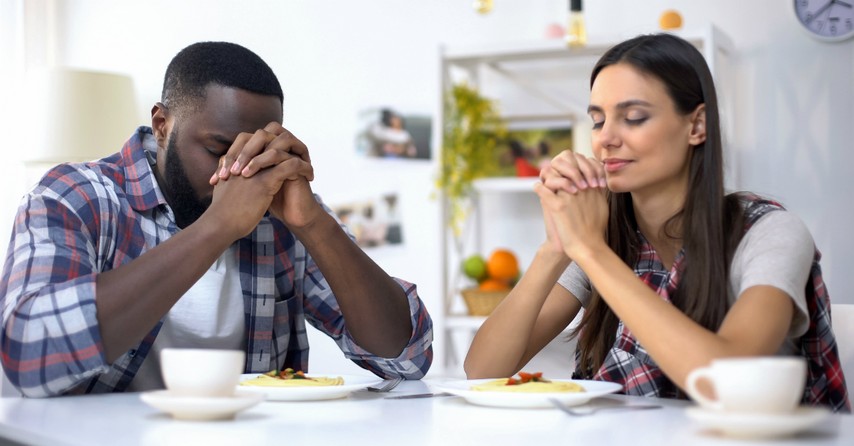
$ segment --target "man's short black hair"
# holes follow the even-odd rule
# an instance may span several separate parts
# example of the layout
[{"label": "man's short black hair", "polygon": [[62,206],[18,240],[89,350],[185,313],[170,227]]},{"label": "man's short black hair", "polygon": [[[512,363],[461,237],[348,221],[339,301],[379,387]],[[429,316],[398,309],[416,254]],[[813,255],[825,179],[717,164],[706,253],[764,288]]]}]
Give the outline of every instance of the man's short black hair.
[{"label": "man's short black hair", "polygon": [[258,55],[244,47],[233,43],[223,42],[199,42],[184,48],[170,62],[165,75],[161,100],[169,109],[196,109],[205,98],[205,90],[208,85],[213,84],[225,87],[236,88],[264,95],[276,96],[283,103],[283,93],[279,82],[272,70]]}]

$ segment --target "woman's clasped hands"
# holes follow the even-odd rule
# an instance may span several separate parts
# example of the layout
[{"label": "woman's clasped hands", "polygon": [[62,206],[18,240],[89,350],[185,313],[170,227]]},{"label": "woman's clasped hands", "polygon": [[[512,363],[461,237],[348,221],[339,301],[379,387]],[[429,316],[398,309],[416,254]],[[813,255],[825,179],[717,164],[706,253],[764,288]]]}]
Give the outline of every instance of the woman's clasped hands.
[{"label": "woman's clasped hands", "polygon": [[564,253],[571,259],[576,260],[600,247],[606,247],[605,235],[609,214],[607,199],[607,183],[603,166],[598,160],[569,151],[564,151],[551,160],[540,172],[540,182],[535,185],[535,191],[539,197],[542,206],[549,246]]}]

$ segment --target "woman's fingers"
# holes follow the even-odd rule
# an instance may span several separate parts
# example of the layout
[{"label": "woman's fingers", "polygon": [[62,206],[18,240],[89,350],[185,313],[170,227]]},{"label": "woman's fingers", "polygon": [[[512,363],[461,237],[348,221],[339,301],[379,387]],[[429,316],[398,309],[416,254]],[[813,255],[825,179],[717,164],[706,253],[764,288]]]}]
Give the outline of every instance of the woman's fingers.
[{"label": "woman's fingers", "polygon": [[[601,163],[594,159],[568,151],[564,151],[553,159],[541,172],[541,179],[545,185],[554,191],[561,190],[571,193],[590,188],[606,187],[605,172]],[[567,181],[557,180],[560,178],[566,179]]]},{"label": "woman's fingers", "polygon": [[579,154],[575,154],[578,168],[581,172],[586,182],[589,187],[606,187],[604,166],[597,160],[593,158],[589,158]]},{"label": "woman's fingers", "polygon": [[579,190],[570,179],[559,175],[550,175],[540,181],[553,192],[555,192],[559,190],[563,190],[570,193],[575,193]]}]

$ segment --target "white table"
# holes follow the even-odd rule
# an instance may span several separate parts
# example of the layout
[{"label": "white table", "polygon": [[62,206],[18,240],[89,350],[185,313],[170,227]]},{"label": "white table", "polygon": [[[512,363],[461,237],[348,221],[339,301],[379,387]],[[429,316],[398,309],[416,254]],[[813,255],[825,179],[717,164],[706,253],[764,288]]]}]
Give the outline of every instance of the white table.
[{"label": "white table", "polygon": [[793,438],[771,441],[741,441],[719,437],[704,431],[684,415],[684,408],[690,404],[683,401],[655,400],[613,395],[602,398],[633,402],[660,403],[666,407],[654,410],[602,412],[584,417],[571,417],[555,409],[503,409],[473,406],[458,397],[388,400],[384,396],[428,392],[425,382],[404,382],[389,395],[358,391],[346,399],[312,402],[264,402],[237,415],[233,421],[176,421],[141,402],[138,394],[108,394],[46,399],[0,398],[0,438],[35,445],[204,445],[235,445],[256,446],[279,445],[465,445],[484,444],[492,446],[603,445],[752,445],[781,444],[854,445],[854,416],[834,415],[809,431]]}]

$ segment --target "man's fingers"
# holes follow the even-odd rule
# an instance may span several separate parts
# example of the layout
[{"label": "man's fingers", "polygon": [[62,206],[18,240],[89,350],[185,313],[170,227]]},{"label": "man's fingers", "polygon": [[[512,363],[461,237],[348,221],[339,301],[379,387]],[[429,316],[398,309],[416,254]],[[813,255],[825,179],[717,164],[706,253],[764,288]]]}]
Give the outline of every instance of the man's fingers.
[{"label": "man's fingers", "polygon": [[281,164],[286,164],[286,168],[291,169],[306,177],[307,180],[313,181],[313,169],[311,164],[292,154],[279,151],[267,151],[256,157],[251,160],[240,174],[245,177],[250,177],[262,170],[268,168],[276,167]]},{"label": "man's fingers", "polygon": [[250,161],[263,152],[264,152],[268,144],[276,138],[276,135],[260,128],[254,133],[239,152],[234,163],[230,166],[226,165],[229,169],[230,173],[236,175],[240,174],[243,169]]},{"label": "man's fingers", "polygon": [[307,163],[301,159],[296,157],[291,157],[290,159],[280,162],[269,168],[262,170],[257,176],[264,179],[264,181],[272,181],[280,184],[284,181],[289,180],[295,180],[302,177],[309,181],[314,180],[314,175],[313,168],[310,163]]},{"label": "man's fingers", "polygon": [[281,135],[282,133],[287,131],[281,124],[275,121],[272,121],[264,127],[264,130],[277,136]]},{"label": "man's fingers", "polygon": [[282,133],[277,136],[275,140],[270,143],[267,150],[276,150],[294,154],[305,161],[310,163],[311,162],[307,146],[284,127]]},{"label": "man's fingers", "polygon": [[[310,165],[310,159],[307,146],[286,129],[279,123],[274,121],[267,124],[264,129],[260,129],[252,133],[240,133],[225,155],[221,157],[216,171],[209,181],[214,186],[221,180],[226,180],[232,175],[240,175],[249,177],[264,169],[273,167],[292,158],[297,158]],[[306,177],[309,181],[313,180],[313,169],[300,168],[301,175]]]}]

